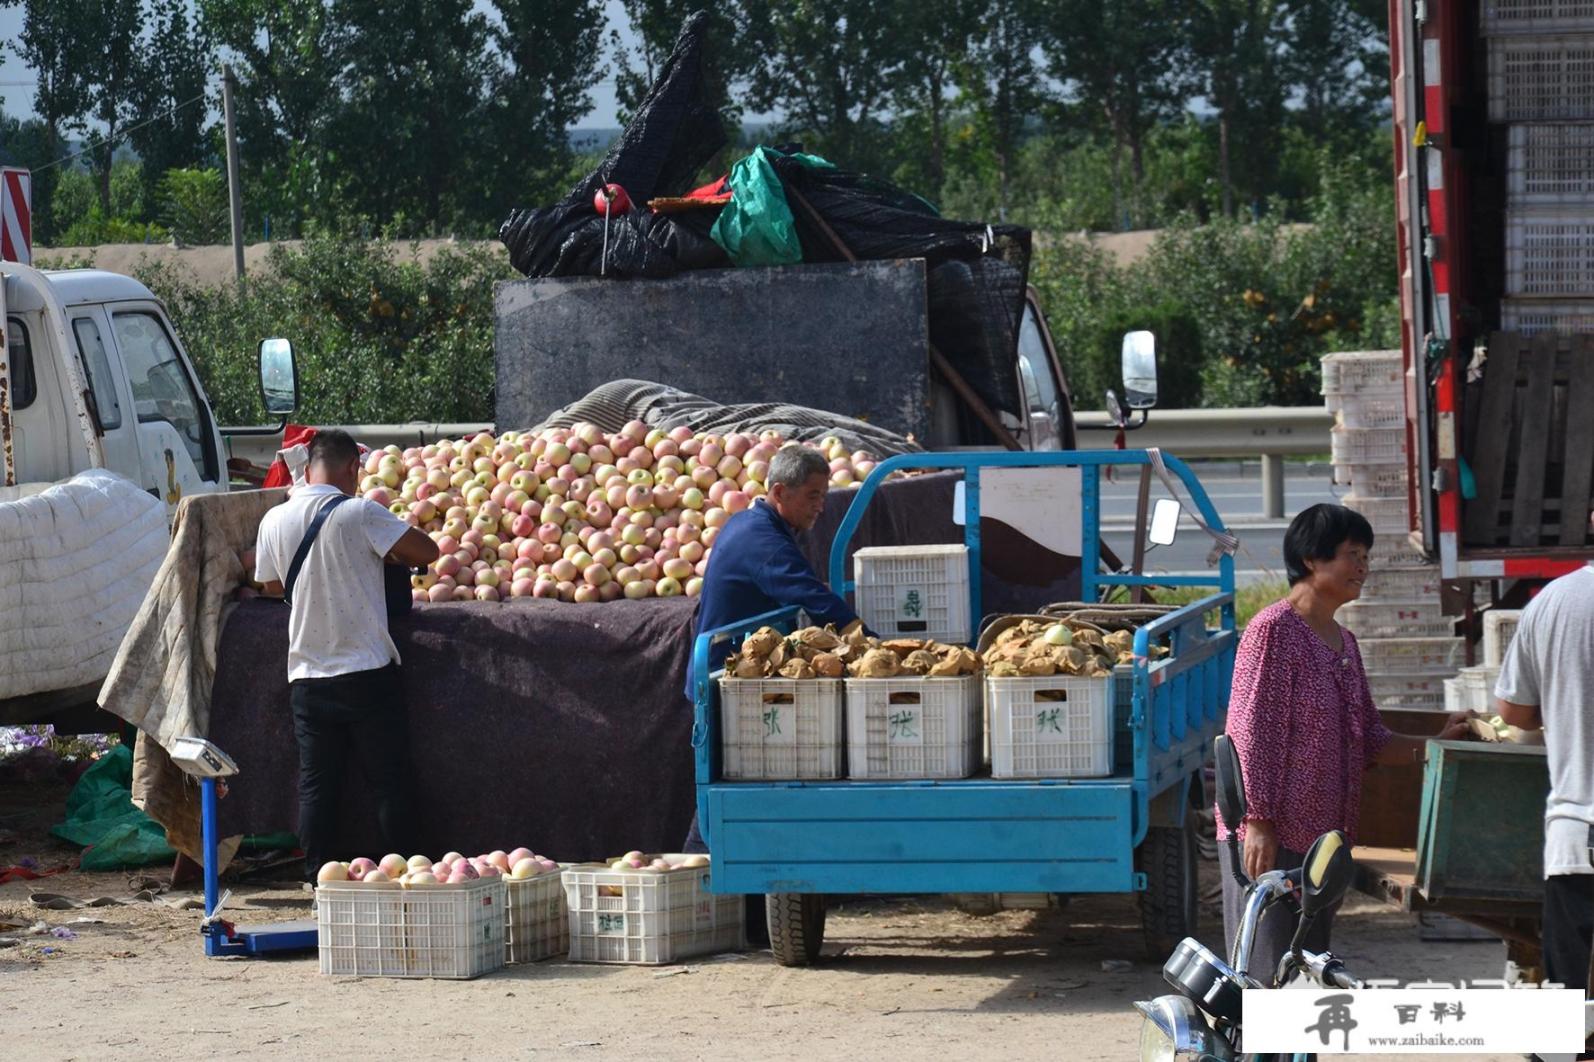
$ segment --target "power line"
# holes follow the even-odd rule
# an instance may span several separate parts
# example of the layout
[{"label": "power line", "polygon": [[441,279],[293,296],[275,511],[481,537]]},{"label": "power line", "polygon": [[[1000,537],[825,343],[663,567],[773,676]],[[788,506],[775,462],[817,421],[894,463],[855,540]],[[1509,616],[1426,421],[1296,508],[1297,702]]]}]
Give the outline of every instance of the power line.
[{"label": "power line", "polygon": [[[183,108],[206,99],[205,95],[201,94],[179,103],[159,114],[121,130],[117,139],[123,138],[140,128],[171,116]],[[106,139],[102,136],[98,141],[59,159],[34,168],[35,173],[69,162],[87,153],[105,147]]]}]

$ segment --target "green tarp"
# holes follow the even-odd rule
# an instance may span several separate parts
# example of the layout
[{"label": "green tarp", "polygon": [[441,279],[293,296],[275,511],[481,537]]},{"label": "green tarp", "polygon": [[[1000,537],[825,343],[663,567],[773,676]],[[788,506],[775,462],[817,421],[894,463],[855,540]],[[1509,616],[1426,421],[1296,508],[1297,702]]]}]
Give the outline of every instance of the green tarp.
[{"label": "green tarp", "polygon": [[85,848],[81,861],[82,870],[105,871],[174,860],[176,852],[166,843],[164,830],[131,802],[130,791],[132,767],[132,751],[124,745],[112,750],[95,762],[81,777],[67,798],[65,820],[52,829],[53,836]]},{"label": "green tarp", "polygon": [[[800,263],[804,258],[796,229],[794,215],[786,197],[784,186],[771,161],[776,152],[761,145],[731,168],[728,181],[733,198],[722,210],[711,231],[711,237],[724,249],[735,266],[767,266]],[[813,168],[834,169],[833,165],[821,157],[805,154],[793,154],[790,158]]]}]

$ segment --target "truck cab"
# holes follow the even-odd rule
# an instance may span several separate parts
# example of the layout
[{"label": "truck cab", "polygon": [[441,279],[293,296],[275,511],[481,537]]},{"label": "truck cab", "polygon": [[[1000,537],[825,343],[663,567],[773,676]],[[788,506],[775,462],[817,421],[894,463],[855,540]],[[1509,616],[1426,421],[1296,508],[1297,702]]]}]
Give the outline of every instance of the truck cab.
[{"label": "truck cab", "polygon": [[122,475],[173,507],[186,494],[226,490],[228,479],[220,431],[194,367],[161,303],[145,286],[129,277],[98,270],[39,270],[12,262],[0,262],[0,311],[5,327],[0,363],[7,367],[0,399],[0,441],[3,445],[2,484],[60,481],[89,468],[102,467]]}]

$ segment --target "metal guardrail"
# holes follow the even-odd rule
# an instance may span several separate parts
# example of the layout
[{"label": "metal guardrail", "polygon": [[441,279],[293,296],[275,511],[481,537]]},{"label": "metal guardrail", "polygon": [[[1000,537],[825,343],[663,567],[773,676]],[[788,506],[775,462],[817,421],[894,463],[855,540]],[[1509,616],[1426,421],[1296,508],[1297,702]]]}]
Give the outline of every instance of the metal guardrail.
[{"label": "metal guardrail", "polygon": [[[1258,457],[1262,458],[1264,513],[1271,518],[1282,518],[1284,507],[1284,457],[1323,454],[1329,452],[1333,415],[1323,407],[1265,407],[1253,409],[1155,410],[1145,426],[1128,434],[1128,444],[1138,448],[1156,447],[1183,458]],[[494,429],[490,423],[417,422],[401,424],[340,426],[368,447],[421,445],[441,439],[459,438]],[[270,463],[280,445],[280,437],[226,437],[228,454],[262,466]],[[1105,412],[1079,412],[1075,420],[1083,428],[1106,428],[1108,423]],[[1091,431],[1080,437],[1086,448],[1105,448],[1112,438],[1108,433]]]}]

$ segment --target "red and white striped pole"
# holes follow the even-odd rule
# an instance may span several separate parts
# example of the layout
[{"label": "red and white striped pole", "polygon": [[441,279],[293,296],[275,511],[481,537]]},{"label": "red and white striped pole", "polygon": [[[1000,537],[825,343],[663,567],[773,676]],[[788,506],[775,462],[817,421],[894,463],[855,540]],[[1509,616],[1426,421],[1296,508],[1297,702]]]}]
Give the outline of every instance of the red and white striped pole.
[{"label": "red and white striped pole", "polygon": [[0,166],[0,260],[31,264],[31,172],[26,169]]}]

